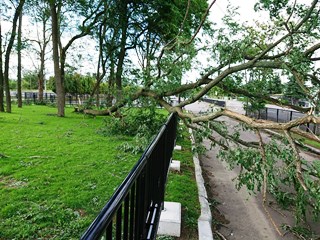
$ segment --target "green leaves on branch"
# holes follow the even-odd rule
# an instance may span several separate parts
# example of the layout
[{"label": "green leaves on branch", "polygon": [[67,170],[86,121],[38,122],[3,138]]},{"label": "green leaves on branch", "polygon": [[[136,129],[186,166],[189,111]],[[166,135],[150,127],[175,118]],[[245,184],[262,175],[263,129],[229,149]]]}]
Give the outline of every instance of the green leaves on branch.
[{"label": "green leaves on branch", "polygon": [[274,140],[265,145],[266,157],[266,162],[262,160],[259,150],[251,148],[236,148],[232,150],[224,151],[220,151],[218,158],[227,161],[231,169],[242,167],[237,178],[237,188],[239,189],[244,186],[252,193],[259,192],[262,190],[264,177],[263,174],[265,170],[267,173],[267,189],[274,197],[281,206],[285,208],[294,208],[297,224],[304,220],[308,212],[312,213],[315,219],[319,219],[320,207],[320,165],[317,161],[311,162],[303,161],[303,178],[308,188],[307,192],[303,190],[297,178],[295,161],[295,157],[290,147],[289,147]]},{"label": "green leaves on branch", "polygon": [[272,18],[279,16],[280,11],[286,9],[288,5],[289,0],[260,0],[259,3],[256,3],[254,8],[256,12],[264,9],[266,10],[269,10],[270,16]]}]

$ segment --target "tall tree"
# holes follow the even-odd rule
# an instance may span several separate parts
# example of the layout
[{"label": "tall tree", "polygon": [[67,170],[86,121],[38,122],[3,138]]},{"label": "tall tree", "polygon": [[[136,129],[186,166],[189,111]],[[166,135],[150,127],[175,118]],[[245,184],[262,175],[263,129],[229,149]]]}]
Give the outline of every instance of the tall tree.
[{"label": "tall tree", "polygon": [[38,73],[38,99],[41,103],[43,100],[43,94],[45,86],[45,65],[47,58],[47,52],[48,44],[50,43],[51,37],[50,31],[51,31],[49,24],[50,16],[50,8],[48,3],[46,0],[36,1],[32,1],[30,0],[26,7],[26,11],[31,18],[31,20],[36,26],[40,25],[40,30],[38,26],[36,32],[36,36],[29,37],[27,40],[32,43],[30,45],[31,50],[35,52],[38,57],[39,62],[36,66]]},{"label": "tall tree", "polygon": [[53,51],[54,73],[56,86],[58,114],[56,115],[63,117],[65,114],[64,110],[65,104],[65,95],[63,78],[62,73],[62,68],[65,66],[60,66],[61,62],[60,57],[63,58],[59,54],[60,36],[59,17],[61,5],[61,3],[57,6],[56,7],[55,1],[50,1],[50,6],[52,22],[52,41]]},{"label": "tall tree", "polygon": [[285,96],[286,97],[288,98],[290,103],[294,105],[298,105],[299,100],[304,100],[305,96],[306,97],[304,92],[301,88],[297,83],[294,78],[292,78],[287,82],[286,87],[284,90]]},{"label": "tall tree", "polygon": [[[103,13],[105,9],[101,9],[102,1],[94,2],[89,2],[84,1],[82,2],[72,1],[68,4],[75,10],[78,10],[78,14],[79,14],[83,14],[84,19],[79,27],[80,31],[76,34],[69,40],[65,46],[62,46],[61,35],[61,22],[63,17],[61,13],[63,7],[66,7],[61,0],[51,0],[49,1],[52,24],[52,40],[53,52],[54,70],[56,85],[58,116],[63,117],[65,114],[64,108],[65,106],[65,97],[64,80],[65,68],[67,53],[68,49],[70,48],[74,41],[88,35],[96,24],[100,17]],[[79,15],[78,18],[82,17]]]},{"label": "tall tree", "polygon": [[121,33],[120,42],[120,46],[119,53],[117,59],[117,68],[115,76],[116,77],[117,97],[118,102],[121,98],[122,84],[123,66],[126,52],[127,34],[129,22],[129,16],[128,5],[129,1],[127,0],[123,0],[125,1],[121,1],[118,5],[119,7],[119,20]]},{"label": "tall tree", "polygon": [[4,64],[3,75],[3,83],[6,96],[6,111],[11,114],[11,100],[9,82],[9,77],[10,57],[11,53],[14,43],[16,35],[17,24],[19,17],[20,13],[22,10],[25,0],[20,0],[18,3],[17,7],[15,8],[14,15],[12,21],[12,27],[8,43],[5,52]]},{"label": "tall tree", "polygon": [[22,106],[22,92],[21,87],[22,83],[21,70],[22,72],[21,59],[22,41],[22,10],[19,15],[19,23],[18,28],[17,45],[18,59],[17,80],[17,91],[18,103],[18,107],[21,108]]},{"label": "tall tree", "polygon": [[4,112],[4,83],[3,66],[3,60],[2,55],[3,57],[2,46],[2,37],[1,16],[0,17],[0,112]]},{"label": "tall tree", "polygon": [[[93,97],[95,93],[97,97],[97,104],[99,107],[100,103],[100,99],[99,95],[100,91],[100,85],[107,73],[107,69],[106,68],[112,51],[113,45],[108,42],[107,39],[108,34],[107,33],[109,29],[108,21],[107,21],[109,17],[108,11],[105,11],[104,15],[102,19],[101,23],[99,23],[99,31],[93,33],[94,35],[98,40],[98,61],[96,71],[96,82],[90,95],[92,97]],[[109,81],[109,89],[108,96],[110,96],[110,88],[112,84]],[[105,1],[104,6],[104,8],[107,8],[107,4]],[[111,67],[109,76],[111,75],[112,69]],[[106,98],[110,99],[112,98],[108,97]]]}]

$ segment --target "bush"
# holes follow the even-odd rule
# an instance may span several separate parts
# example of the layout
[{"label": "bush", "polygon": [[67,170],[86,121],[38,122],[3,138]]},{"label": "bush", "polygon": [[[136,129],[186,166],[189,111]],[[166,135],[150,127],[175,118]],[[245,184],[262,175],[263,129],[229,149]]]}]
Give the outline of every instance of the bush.
[{"label": "bush", "polygon": [[131,152],[135,154],[141,152],[145,149],[152,139],[158,132],[166,120],[166,116],[158,112],[153,108],[133,108],[129,109],[122,113],[117,113],[118,118],[114,116],[112,119],[106,119],[105,126],[100,131],[101,134],[108,136],[121,135],[134,137],[131,143],[127,142],[121,145],[120,148],[123,151],[127,152]]},{"label": "bush", "polygon": [[160,128],[166,121],[166,116],[162,114],[156,112],[155,109],[138,108],[133,108],[121,113],[116,113],[117,117],[112,118],[112,120],[106,118],[106,126],[102,129],[104,135],[110,136],[115,135],[119,135],[134,136],[138,134],[141,130],[146,131],[152,135],[156,134]]}]

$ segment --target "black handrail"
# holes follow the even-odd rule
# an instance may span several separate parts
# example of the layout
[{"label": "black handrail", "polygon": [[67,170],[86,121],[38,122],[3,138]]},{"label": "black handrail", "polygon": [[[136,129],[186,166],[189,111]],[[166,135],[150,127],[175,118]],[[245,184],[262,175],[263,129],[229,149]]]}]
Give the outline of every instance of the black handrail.
[{"label": "black handrail", "polygon": [[133,239],[137,240],[144,239],[155,239],[158,227],[161,211],[163,207],[166,180],[174,146],[176,137],[177,118],[176,114],[171,114],[166,122],[162,127],[157,135],[142,155],[140,159],[119,187],[81,238],[83,240],[100,239],[104,236],[104,239]]},{"label": "black handrail", "polygon": [[202,98],[201,100],[208,103],[214,104],[221,107],[226,107],[226,101],[222,100],[213,99],[209,98]]}]

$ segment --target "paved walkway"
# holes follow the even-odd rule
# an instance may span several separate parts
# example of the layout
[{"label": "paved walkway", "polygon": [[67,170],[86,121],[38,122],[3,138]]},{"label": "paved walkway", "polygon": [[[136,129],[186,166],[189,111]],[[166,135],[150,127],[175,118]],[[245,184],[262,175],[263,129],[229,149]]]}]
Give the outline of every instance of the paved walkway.
[{"label": "paved walkway", "polygon": [[[217,159],[217,154],[219,150],[217,147],[211,148],[210,143],[206,140],[205,145],[209,151],[204,156],[200,157],[203,170],[206,174],[205,179],[208,184],[208,195],[220,204],[217,205],[217,212],[220,212],[223,217],[217,220],[223,222],[222,226],[218,231],[229,239],[240,239],[257,240],[264,239],[268,240],[285,239],[296,239],[291,233],[281,237],[277,232],[275,228],[274,223],[283,234],[285,232],[281,230],[281,224],[285,223],[290,225],[294,225],[294,218],[290,212],[280,210],[275,207],[268,207],[266,212],[262,204],[262,199],[260,194],[256,195],[249,195],[244,187],[239,192],[235,187],[235,179],[238,173],[239,169],[230,170],[226,163]],[[197,102],[187,107],[187,110],[192,111],[196,113],[203,112],[210,108],[210,104],[202,102]],[[227,108],[242,113],[244,113],[241,103],[236,101],[227,101]],[[240,137],[249,141],[257,141],[256,135],[252,133],[242,132]],[[230,127],[238,123],[227,118],[222,118]],[[270,137],[266,134],[263,134],[264,141],[269,141]],[[314,159],[316,156],[304,154],[304,157]]]}]

